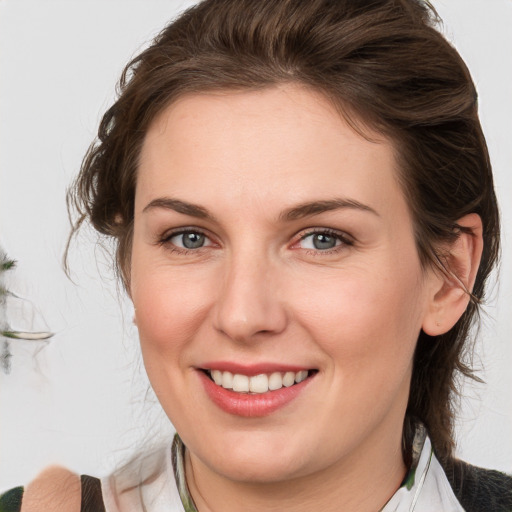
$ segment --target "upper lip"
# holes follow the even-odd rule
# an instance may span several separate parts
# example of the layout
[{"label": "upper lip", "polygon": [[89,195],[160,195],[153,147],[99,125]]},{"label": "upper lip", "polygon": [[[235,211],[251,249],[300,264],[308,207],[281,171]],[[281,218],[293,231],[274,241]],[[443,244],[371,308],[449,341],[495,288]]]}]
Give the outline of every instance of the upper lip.
[{"label": "upper lip", "polygon": [[199,369],[206,370],[212,370],[227,371],[235,374],[239,374],[249,376],[253,376],[261,374],[270,374],[276,372],[297,372],[305,370],[312,370],[313,368],[307,366],[301,365],[288,364],[269,362],[264,362],[252,364],[243,364],[235,362],[225,361],[214,361],[212,362],[207,362],[198,366]]}]

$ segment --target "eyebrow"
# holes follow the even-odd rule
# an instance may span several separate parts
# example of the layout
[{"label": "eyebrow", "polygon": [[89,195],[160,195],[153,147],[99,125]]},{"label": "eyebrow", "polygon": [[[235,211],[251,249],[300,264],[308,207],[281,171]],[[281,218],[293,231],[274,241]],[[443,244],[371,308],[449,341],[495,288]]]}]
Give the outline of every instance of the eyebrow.
[{"label": "eyebrow", "polygon": [[159,208],[172,210],[185,215],[213,221],[215,220],[214,216],[204,207],[180,200],[177,199],[164,197],[165,198],[158,198],[153,200],[144,207],[143,213],[155,208]]},{"label": "eyebrow", "polygon": [[[380,217],[376,210],[356,200],[344,198],[337,198],[329,200],[320,200],[303,203],[285,210],[279,216],[279,221],[292,221],[320,214],[326,212],[341,209],[353,209],[371,213]],[[158,208],[168,209],[186,215],[212,221],[215,221],[215,217],[204,207],[192,203],[172,198],[165,197],[154,199],[144,207],[143,212]]]},{"label": "eyebrow", "polygon": [[337,198],[329,200],[322,200],[303,203],[286,210],[280,214],[279,219],[285,221],[291,221],[296,220],[330,211],[341,209],[353,209],[371,213],[380,217],[376,210],[367,205],[355,200],[346,198]]}]

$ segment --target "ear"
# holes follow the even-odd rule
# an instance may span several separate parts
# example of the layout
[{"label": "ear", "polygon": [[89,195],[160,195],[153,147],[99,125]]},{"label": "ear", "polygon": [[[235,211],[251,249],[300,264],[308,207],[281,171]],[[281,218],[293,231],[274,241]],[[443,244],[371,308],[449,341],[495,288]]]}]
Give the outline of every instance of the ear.
[{"label": "ear", "polygon": [[482,230],[482,222],[480,216],[474,213],[469,214],[458,220],[458,226],[470,229],[470,233],[461,231],[457,239],[446,248],[446,254],[443,259],[447,272],[443,273],[432,271],[430,278],[432,283],[427,312],[423,320],[422,329],[427,335],[436,336],[448,332],[455,324],[467,308],[479,266],[483,247]]}]

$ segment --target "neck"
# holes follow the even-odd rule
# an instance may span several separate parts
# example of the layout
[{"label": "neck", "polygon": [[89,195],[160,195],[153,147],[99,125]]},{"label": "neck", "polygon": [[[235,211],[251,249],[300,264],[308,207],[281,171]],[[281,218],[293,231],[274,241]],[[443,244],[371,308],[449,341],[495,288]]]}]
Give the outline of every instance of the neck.
[{"label": "neck", "polygon": [[396,491],[403,480],[406,470],[402,455],[400,434],[390,443],[390,438],[368,439],[366,445],[360,448],[355,456],[348,457],[320,471],[288,480],[275,482],[246,482],[230,479],[213,471],[187,450],[186,455],[186,472],[189,489],[199,512],[237,512],[241,510],[248,512],[259,512],[263,510],[285,512],[289,511],[302,512],[317,510],[324,512],[374,512],[381,509]]}]

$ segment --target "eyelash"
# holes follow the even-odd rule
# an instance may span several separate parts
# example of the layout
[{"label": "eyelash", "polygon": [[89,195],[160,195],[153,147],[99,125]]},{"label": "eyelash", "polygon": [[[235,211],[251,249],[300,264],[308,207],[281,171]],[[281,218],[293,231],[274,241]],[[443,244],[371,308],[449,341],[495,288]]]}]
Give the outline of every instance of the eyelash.
[{"label": "eyelash", "polygon": [[[325,235],[334,238],[341,243],[330,249],[323,250],[319,249],[303,249],[306,254],[316,256],[335,254],[354,244],[354,241],[345,233],[326,228],[315,228],[309,230],[298,238],[300,239],[291,246],[294,247],[307,238],[318,234]],[[164,246],[173,253],[184,255],[193,253],[197,254],[203,249],[210,247],[210,245],[201,247],[194,249],[190,249],[179,247],[169,242],[176,236],[188,234],[198,234],[204,236],[206,239],[211,240],[207,233],[200,229],[191,227],[189,228],[184,228],[174,231],[165,233],[158,241],[158,245]]]},{"label": "eyelash", "polygon": [[298,242],[294,243],[294,246],[311,236],[319,234],[335,238],[335,239],[341,243],[330,249],[323,250],[317,249],[304,249],[306,254],[314,256],[330,255],[335,254],[353,245],[354,245],[354,240],[345,233],[326,228],[313,228],[315,229],[310,229],[300,237]]},{"label": "eyelash", "polygon": [[175,237],[180,235],[191,234],[196,234],[203,235],[206,239],[211,240],[207,233],[200,229],[191,227],[189,228],[185,228],[179,229],[175,231],[167,232],[158,240],[158,245],[166,247],[170,252],[175,253],[183,255],[194,253],[196,254],[206,247],[202,247],[195,249],[190,249],[182,247],[179,247],[171,243],[170,240]]}]

